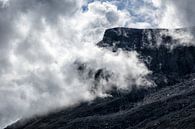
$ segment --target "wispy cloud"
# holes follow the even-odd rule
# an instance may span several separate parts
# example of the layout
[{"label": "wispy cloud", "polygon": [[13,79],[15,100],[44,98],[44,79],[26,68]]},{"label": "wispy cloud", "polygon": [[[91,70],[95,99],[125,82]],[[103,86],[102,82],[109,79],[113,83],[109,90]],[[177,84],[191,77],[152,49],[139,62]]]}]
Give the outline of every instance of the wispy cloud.
[{"label": "wispy cloud", "polygon": [[[118,26],[138,28],[155,27],[174,27],[180,25],[193,25],[194,17],[193,3],[189,5],[189,2],[194,3],[193,0],[179,1],[173,4],[173,0],[169,7],[165,2],[158,0],[119,0],[92,0],[88,2],[80,0],[33,0],[29,1],[25,0],[0,0],[0,68],[0,103],[0,128],[22,117],[28,117],[36,114],[45,113],[54,109],[75,104],[84,101],[88,101],[93,99],[98,96],[106,96],[106,91],[111,89],[115,85],[119,89],[130,89],[133,84],[141,85],[145,85],[149,83],[145,78],[150,72],[141,60],[138,59],[138,54],[134,52],[127,53],[120,51],[116,54],[103,49],[96,47],[96,43],[101,40],[105,29]],[[103,68],[112,75],[109,81],[102,80],[102,82],[93,94],[90,89],[94,86],[94,79],[89,78],[85,73],[81,77],[74,62],[79,62],[86,65],[86,69],[93,72]],[[178,18],[176,14],[181,11],[182,16]]]},{"label": "wispy cloud", "polygon": [[[1,68],[0,73],[0,123],[1,127],[23,117],[28,117],[37,114],[45,113],[54,109],[75,104],[84,101],[88,101],[93,99],[98,96],[106,96],[106,91],[113,87],[113,83],[120,89],[130,89],[132,84],[145,85],[147,81],[144,77],[150,72],[138,57],[136,52],[127,53],[123,52],[113,53],[95,46],[96,42],[100,41],[106,28],[121,26],[140,26],[140,23],[134,22],[133,17],[126,9],[120,10],[116,5],[111,2],[102,2],[96,1],[88,4],[88,10],[83,12],[82,7],[85,2],[78,0],[64,0],[60,1],[52,0],[34,0],[30,1],[22,0],[1,0],[0,3],[0,63]],[[75,64],[78,61],[87,65],[87,68],[92,69],[94,72],[100,69],[104,69],[112,74],[109,81],[103,81],[98,87],[95,92],[91,92],[91,89],[94,85],[94,79],[86,78],[80,75]]]}]

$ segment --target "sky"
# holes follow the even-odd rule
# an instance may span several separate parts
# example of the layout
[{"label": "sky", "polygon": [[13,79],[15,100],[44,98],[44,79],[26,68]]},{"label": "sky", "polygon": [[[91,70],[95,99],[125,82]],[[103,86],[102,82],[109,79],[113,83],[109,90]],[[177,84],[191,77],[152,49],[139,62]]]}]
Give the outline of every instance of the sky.
[{"label": "sky", "polygon": [[[108,28],[117,27],[144,28],[176,28],[181,27],[194,26],[195,13],[194,8],[195,2],[192,0],[177,0],[177,3],[173,0],[81,0],[0,0],[0,79],[0,129],[13,122],[19,119],[29,117],[38,114],[43,114],[59,108],[71,106],[86,101],[90,101],[98,97],[106,97],[110,96],[106,92],[112,89],[114,84],[120,90],[130,90],[132,85],[136,85],[139,87],[149,87],[153,84],[148,80],[145,77],[152,72],[145,65],[138,57],[137,51],[127,52],[120,51],[113,53],[104,49],[98,48],[95,44],[103,38],[104,31]],[[109,81],[102,80],[101,84],[98,84],[98,88],[92,93],[91,90],[94,86],[94,80],[88,77],[87,73],[78,73],[77,68],[78,62],[86,64],[86,71],[95,71],[99,69],[105,69],[112,75]]]}]

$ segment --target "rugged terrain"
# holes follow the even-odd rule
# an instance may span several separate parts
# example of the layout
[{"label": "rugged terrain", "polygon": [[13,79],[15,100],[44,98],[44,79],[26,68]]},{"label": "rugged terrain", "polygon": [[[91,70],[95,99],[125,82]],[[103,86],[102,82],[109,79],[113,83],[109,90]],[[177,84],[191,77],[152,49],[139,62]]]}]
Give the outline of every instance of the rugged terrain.
[{"label": "rugged terrain", "polygon": [[[111,93],[114,97],[102,98],[98,98],[92,102],[88,103],[83,103],[77,106],[51,113],[51,114],[43,116],[39,116],[26,120],[21,120],[14,124],[7,127],[6,129],[195,129],[195,54],[195,47],[192,45],[177,45],[182,43],[180,40],[166,33],[170,30],[162,29],[139,29],[119,28],[107,29],[102,40],[97,45],[105,49],[109,49],[114,52],[121,48],[124,51],[137,51],[140,56],[139,58],[145,62],[147,66],[153,73],[148,78],[152,79],[156,83],[157,87],[152,87],[148,89],[140,88],[142,89],[133,88],[131,92],[121,92],[113,90]],[[96,72],[96,79],[101,75],[102,69]],[[182,31],[187,31],[187,29],[179,29],[174,31],[176,33]],[[191,34],[195,34],[195,28],[190,28]],[[79,70],[83,69],[82,65],[77,69]]]}]

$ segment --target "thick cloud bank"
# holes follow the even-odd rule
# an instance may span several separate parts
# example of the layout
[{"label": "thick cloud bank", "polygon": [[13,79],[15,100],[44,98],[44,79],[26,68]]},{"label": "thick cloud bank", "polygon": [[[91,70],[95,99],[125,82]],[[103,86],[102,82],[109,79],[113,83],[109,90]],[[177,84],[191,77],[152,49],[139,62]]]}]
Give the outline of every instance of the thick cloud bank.
[{"label": "thick cloud bank", "polygon": [[[128,10],[119,10],[116,5],[111,2],[101,2],[97,1],[90,3],[86,3],[79,0],[63,0],[59,1],[53,0],[0,0],[0,7],[0,81],[0,126],[1,128],[14,121],[23,117],[28,117],[37,114],[46,113],[51,110],[62,107],[76,104],[82,101],[88,101],[93,99],[98,96],[102,97],[107,96],[106,92],[115,86],[119,89],[129,89],[132,85],[145,86],[150,86],[150,83],[144,78],[150,72],[142,62],[137,57],[137,52],[126,53],[121,51],[114,53],[98,48],[95,44],[101,39],[106,28],[117,26],[127,26],[134,25],[139,26],[148,25],[148,23],[135,23]],[[78,71],[78,62],[86,65],[86,71],[92,70],[91,76],[94,76],[94,72],[102,68],[109,73],[109,80],[102,80],[97,84],[93,78],[88,77],[84,70],[82,74]],[[84,5],[88,7],[85,11],[83,8]]]},{"label": "thick cloud bank", "polygon": [[[131,1],[127,0],[92,0],[88,1],[76,0],[0,0],[0,79],[0,128],[1,128],[14,121],[21,118],[43,113],[62,107],[76,104],[82,101],[89,101],[98,96],[102,97],[107,96],[106,92],[115,87],[119,89],[131,89],[131,85],[146,86],[150,86],[151,83],[145,78],[150,72],[138,57],[137,52],[132,52],[128,53],[120,51],[113,53],[103,49],[96,47],[95,43],[100,41],[106,28],[119,26],[139,28],[148,27],[162,27],[170,25],[186,24],[188,25],[193,23],[194,14],[194,10],[188,10],[192,13],[190,15],[186,9],[193,9],[193,3],[188,6],[189,2],[194,3],[193,0],[184,1],[180,0],[175,4],[169,4],[172,6],[168,6],[163,1],[151,0]],[[93,80],[94,72],[103,69],[109,74],[109,80],[99,80],[98,84]],[[181,18],[176,19],[180,22],[175,21],[170,24],[166,22],[176,14],[181,9],[182,13]],[[78,72],[78,64],[82,64],[86,71]],[[187,19],[185,22],[181,19]],[[165,10],[166,13],[161,13]]]}]

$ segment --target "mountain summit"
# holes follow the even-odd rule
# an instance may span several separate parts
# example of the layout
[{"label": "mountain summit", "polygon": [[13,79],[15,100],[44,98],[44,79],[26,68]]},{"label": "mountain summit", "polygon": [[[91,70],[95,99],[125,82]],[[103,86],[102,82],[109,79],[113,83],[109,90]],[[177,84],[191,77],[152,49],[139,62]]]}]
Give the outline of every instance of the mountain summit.
[{"label": "mountain summit", "polygon": [[[194,44],[192,43],[181,43],[182,41],[179,36],[183,35],[188,33],[186,29],[182,29],[170,30],[172,31],[165,29],[142,29],[120,28],[112,28],[114,29],[109,29],[105,31],[104,37],[102,41],[97,44],[101,47],[113,48],[112,49],[113,51],[117,51],[117,49],[121,49],[127,51],[137,51],[143,59],[147,65],[149,69],[156,73],[162,73],[168,75],[172,74],[176,74],[180,76],[195,72],[195,65],[194,67],[195,59],[195,47],[192,45],[188,46],[184,44]],[[192,28],[189,34],[195,33],[195,28]],[[174,35],[178,34],[177,37]]]}]

